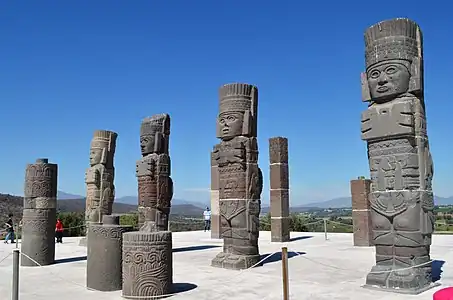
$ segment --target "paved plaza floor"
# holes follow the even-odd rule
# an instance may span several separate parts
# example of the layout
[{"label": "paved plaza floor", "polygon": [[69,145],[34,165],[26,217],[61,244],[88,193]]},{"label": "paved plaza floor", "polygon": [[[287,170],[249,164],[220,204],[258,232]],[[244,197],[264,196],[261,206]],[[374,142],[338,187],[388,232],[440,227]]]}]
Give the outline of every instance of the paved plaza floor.
[{"label": "paved plaza floor", "polygon": [[[288,247],[289,257],[290,299],[311,300],[364,300],[395,300],[404,299],[431,300],[434,292],[441,288],[453,285],[453,235],[434,235],[431,251],[434,262],[434,274],[442,285],[415,296],[376,291],[362,288],[366,276],[374,262],[374,247],[352,247],[352,234],[342,233],[329,233],[326,241],[323,233],[291,233],[293,241],[286,243],[270,243],[270,232],[260,232],[260,251],[262,255],[277,253],[269,258],[262,267],[240,271],[228,270],[211,267],[210,262],[221,249],[222,241],[211,239],[209,232],[194,231],[173,233],[174,263],[173,275],[175,284],[179,292],[168,299],[209,300],[228,299],[249,300],[282,299],[282,288],[280,251],[283,246]],[[106,293],[87,290],[85,286],[86,270],[86,248],[77,245],[80,238],[66,238],[63,244],[56,244],[56,264],[44,267],[20,267],[20,300],[96,300],[108,300],[123,299],[120,291]],[[11,299],[12,279],[12,255],[2,260],[11,253],[15,245],[0,243],[0,299]]]}]

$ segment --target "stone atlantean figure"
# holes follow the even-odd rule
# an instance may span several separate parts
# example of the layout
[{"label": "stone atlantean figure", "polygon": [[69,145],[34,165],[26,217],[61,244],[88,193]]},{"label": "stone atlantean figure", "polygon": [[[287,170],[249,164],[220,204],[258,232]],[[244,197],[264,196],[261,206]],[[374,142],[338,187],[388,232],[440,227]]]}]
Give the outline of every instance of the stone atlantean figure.
[{"label": "stone atlantean figure", "polygon": [[168,114],[157,114],[143,120],[141,125],[140,136],[140,142],[142,157],[137,163],[136,168],[136,174],[138,181],[138,193],[139,227],[145,226],[147,228],[142,228],[143,231],[168,231],[168,220],[170,212],[171,201],[173,194],[173,183],[170,176],[171,166],[169,151],[170,117]]},{"label": "stone atlantean figure", "polygon": [[213,154],[217,163],[219,175],[219,207],[221,223],[221,236],[224,241],[223,252],[218,254],[212,261],[212,266],[234,269],[245,269],[258,263],[260,259],[258,245],[259,229],[260,199],[263,182],[262,173],[258,165],[257,122],[257,112],[258,90],[256,86],[240,83],[226,84],[220,88],[220,112],[217,119],[217,137],[222,141],[214,147]]},{"label": "stone atlantean figure", "polygon": [[143,120],[141,125],[140,140],[141,150],[143,158],[137,162],[136,168],[138,181],[139,213],[139,219],[140,231],[123,233],[122,258],[123,262],[122,267],[123,281],[122,296],[127,299],[155,299],[156,297],[171,294],[173,287],[172,234],[168,229],[168,219],[170,211],[170,203],[173,193],[173,183],[170,177],[169,137],[170,133],[170,116],[166,114],[159,114]]},{"label": "stone atlantean figure", "polygon": [[369,108],[362,113],[361,138],[367,141],[368,153],[371,176],[371,190],[369,195],[373,240],[376,250],[376,264],[368,275],[366,281],[367,287],[376,287],[397,292],[418,293],[427,289],[432,285],[430,254],[431,237],[434,227],[432,181],[433,175],[433,164],[428,142],[423,89],[423,61],[422,34],[418,25],[411,20],[401,18],[381,22],[368,28],[365,33],[366,55],[366,71],[362,76],[362,86],[363,100],[369,102]]},{"label": "stone atlantean figure", "polygon": [[90,168],[87,169],[85,179],[87,189],[86,204],[86,221],[93,223],[101,223],[103,215],[111,215],[115,195],[114,176],[114,156],[118,134],[114,132],[105,130],[96,130],[90,145]]},{"label": "stone atlantean figure", "polygon": [[21,266],[37,266],[34,260],[41,265],[49,265],[54,263],[55,257],[55,232],[56,216],[57,194],[57,184],[58,168],[57,164],[50,164],[46,158],[37,159],[35,164],[28,164],[26,168],[25,183],[22,234],[22,240],[21,251],[24,255],[21,259]]}]

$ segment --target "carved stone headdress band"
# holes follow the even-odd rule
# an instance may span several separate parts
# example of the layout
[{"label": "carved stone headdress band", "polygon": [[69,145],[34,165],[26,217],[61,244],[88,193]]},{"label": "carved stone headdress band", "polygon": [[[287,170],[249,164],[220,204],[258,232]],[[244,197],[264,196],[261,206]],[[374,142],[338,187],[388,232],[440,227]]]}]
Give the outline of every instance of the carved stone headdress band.
[{"label": "carved stone headdress band", "polygon": [[257,87],[249,84],[239,83],[233,83],[231,84],[227,84],[223,86],[219,89],[219,93],[220,109],[219,114],[227,112],[243,112],[253,110],[253,101],[256,100]]},{"label": "carved stone headdress band", "polygon": [[366,52],[365,56],[367,68],[376,63],[387,60],[394,59],[400,59],[412,61],[414,57],[422,58],[422,34],[420,28],[414,21],[404,18],[397,18],[380,22],[368,28],[365,32],[365,38]]},{"label": "carved stone headdress band", "polygon": [[114,132],[105,130],[96,130],[93,137],[91,141],[90,147],[94,149],[107,149],[107,151],[115,151],[116,141],[118,134]]},{"label": "carved stone headdress band", "polygon": [[140,136],[145,136],[154,135],[157,133],[155,132],[160,132],[165,135],[170,135],[170,117],[168,114],[162,113],[164,114],[157,114],[146,118],[142,121],[140,131]]}]

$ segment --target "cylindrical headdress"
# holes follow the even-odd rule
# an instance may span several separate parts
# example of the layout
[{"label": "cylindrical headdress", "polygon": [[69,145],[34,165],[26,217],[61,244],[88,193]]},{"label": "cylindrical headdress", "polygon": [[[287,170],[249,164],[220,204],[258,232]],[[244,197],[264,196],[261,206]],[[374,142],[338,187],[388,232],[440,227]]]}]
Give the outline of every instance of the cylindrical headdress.
[{"label": "cylindrical headdress", "polygon": [[414,57],[422,58],[422,34],[420,28],[414,21],[404,18],[395,18],[397,19],[388,20],[380,22],[368,28],[365,33],[366,56],[366,68],[378,62],[393,59],[400,59],[412,61]]},{"label": "cylindrical headdress", "polygon": [[[107,164],[108,156],[112,161],[115,152],[116,146],[116,142],[118,134],[112,131],[104,130],[96,130],[91,141],[90,148],[93,149],[103,149],[102,158],[102,162]],[[113,164],[113,160],[111,163]]]},{"label": "cylindrical headdress", "polygon": [[230,83],[222,86],[219,91],[219,116],[225,113],[234,112],[244,113],[244,124],[243,133],[247,136],[257,136],[257,112],[258,92],[258,88],[253,85],[242,83]]},{"label": "cylindrical headdress", "polygon": [[152,136],[156,139],[154,141],[155,143],[154,148],[155,152],[159,152],[168,153],[169,144],[170,126],[170,118],[169,114],[164,113],[158,114],[146,118],[142,121],[140,131],[140,137],[147,136]]}]

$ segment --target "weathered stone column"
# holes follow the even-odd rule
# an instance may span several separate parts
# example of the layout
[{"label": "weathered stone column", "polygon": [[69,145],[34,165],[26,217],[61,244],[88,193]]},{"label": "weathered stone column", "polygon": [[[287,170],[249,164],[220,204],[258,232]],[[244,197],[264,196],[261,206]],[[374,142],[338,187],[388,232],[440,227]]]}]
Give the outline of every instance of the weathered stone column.
[{"label": "weathered stone column", "polygon": [[270,176],[270,199],[271,221],[271,242],[286,242],[290,241],[290,229],[289,206],[289,180],[288,157],[288,139],[283,137],[274,137],[269,139]]},{"label": "weathered stone column", "polygon": [[142,157],[136,164],[136,174],[138,181],[139,215],[140,231],[123,234],[123,297],[127,299],[155,299],[155,297],[170,294],[173,288],[172,265],[172,235],[168,228],[171,201],[173,194],[173,183],[170,176],[171,170],[169,152],[170,116],[166,114],[159,114],[143,120],[140,133],[140,142]]},{"label": "weathered stone column", "polygon": [[211,210],[211,238],[217,239],[221,239],[220,232],[220,223],[219,190],[219,176],[217,163],[214,156],[214,152],[211,152]]},{"label": "weathered stone column", "polygon": [[214,146],[213,155],[218,167],[219,177],[219,207],[221,223],[221,236],[224,241],[223,252],[219,253],[212,261],[212,266],[233,269],[245,269],[257,264],[260,259],[258,244],[259,230],[259,216],[261,208],[261,196],[263,181],[261,170],[258,166],[257,119],[258,89],[252,85],[241,83],[226,84],[220,88],[220,110],[217,120],[217,137],[222,141]]},{"label": "weathered stone column", "polygon": [[371,180],[363,178],[360,178],[356,180],[351,180],[351,189],[352,209],[353,231],[353,238],[354,246],[373,246],[372,237],[372,232],[370,212],[370,202],[368,201],[368,197],[370,190]]},{"label": "weathered stone column", "polygon": [[132,230],[132,226],[119,226],[119,216],[104,215],[102,224],[89,223],[88,238],[89,242],[87,246],[87,272],[86,276],[87,288],[103,291],[113,291],[122,289],[122,239],[123,233]]},{"label": "weathered stone column", "polygon": [[170,118],[169,114],[157,114],[142,121],[140,131],[140,142],[142,157],[136,164],[136,175],[138,182],[138,195],[139,227],[146,226],[150,227],[142,230],[146,231],[165,231],[169,230],[168,225],[172,196],[173,198],[173,182],[171,177],[171,162],[169,154]]},{"label": "weathered stone column", "polygon": [[368,155],[371,177],[370,200],[373,243],[376,248],[376,264],[368,275],[366,281],[366,286],[394,292],[416,294],[432,287],[430,252],[431,238],[434,228],[432,180],[433,176],[433,164],[428,142],[423,85],[423,63],[422,34],[418,25],[409,19],[399,18],[381,22],[370,27],[365,31],[366,59],[366,72],[362,74],[362,92],[363,100],[369,102],[368,109],[362,113],[361,127],[362,139],[367,141]]},{"label": "weathered stone column", "polygon": [[[55,260],[55,233],[56,217],[57,195],[57,184],[58,168],[57,164],[50,164],[47,159],[37,159],[35,164],[28,164],[26,168],[22,233],[21,253],[26,254],[21,257],[21,266],[37,266],[34,260],[42,266],[53,264]],[[32,260],[28,259],[28,255]]]},{"label": "weathered stone column", "polygon": [[137,296],[144,300],[153,299],[157,296],[166,295],[172,293],[173,282],[172,271],[172,233],[167,230],[162,232],[131,232],[123,234],[123,252],[122,256],[123,264],[123,281],[122,296],[127,299],[137,299]]}]

